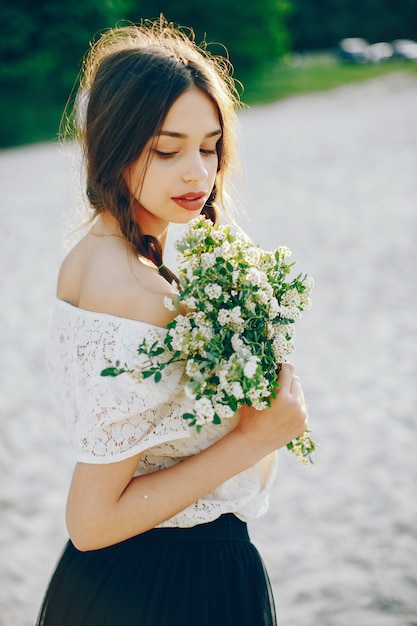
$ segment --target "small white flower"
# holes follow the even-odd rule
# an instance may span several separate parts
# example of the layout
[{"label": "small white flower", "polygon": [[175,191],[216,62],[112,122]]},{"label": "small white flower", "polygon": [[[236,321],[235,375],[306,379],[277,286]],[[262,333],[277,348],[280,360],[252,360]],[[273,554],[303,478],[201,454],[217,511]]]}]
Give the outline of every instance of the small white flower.
[{"label": "small white flower", "polygon": [[187,375],[191,377],[196,375],[199,371],[198,364],[192,359],[188,359],[186,365],[185,371]]},{"label": "small white flower", "polygon": [[245,306],[248,311],[252,313],[255,311],[256,307],[256,302],[249,297],[248,296],[245,300]]},{"label": "small white flower", "polygon": [[234,411],[227,405],[216,403],[215,406],[215,411],[220,418],[221,419],[227,419],[233,417],[234,413]]},{"label": "small white flower", "polygon": [[187,346],[186,341],[184,336],[180,335],[173,335],[172,338],[172,346],[173,350],[181,352],[187,354]]},{"label": "small white flower", "polygon": [[274,297],[270,299],[269,304],[269,318],[272,319],[276,317],[278,313],[279,309],[279,307],[278,302],[276,297]]},{"label": "small white flower", "polygon": [[233,322],[237,323],[241,321],[241,307],[239,306],[235,306],[230,312],[230,318]]},{"label": "small white flower", "polygon": [[242,338],[238,333],[234,333],[231,340],[232,347],[237,356],[242,358],[247,359],[251,356],[251,352],[249,346],[245,344]]},{"label": "small white flower", "polygon": [[229,319],[229,311],[223,308],[219,310],[218,315],[218,321],[221,326],[225,326],[227,323]]},{"label": "small white flower", "polygon": [[190,296],[184,299],[185,306],[188,308],[186,309],[192,310],[196,309],[197,304],[196,299],[192,296]]},{"label": "small white flower", "polygon": [[285,335],[288,341],[291,337],[292,339],[295,333],[295,328],[294,324],[290,324],[292,325],[286,325],[285,328]]},{"label": "small white flower", "polygon": [[227,241],[223,241],[221,246],[216,255],[221,257],[224,259],[229,259],[232,255],[232,251],[230,243]]},{"label": "small white flower", "polygon": [[189,331],[191,328],[191,324],[190,320],[187,316],[180,314],[175,319],[177,332],[182,332]]},{"label": "small white flower", "polygon": [[196,415],[197,424],[202,424],[206,422],[212,422],[214,417],[215,411],[213,406],[211,402],[208,398],[204,397],[197,400],[194,404],[194,411]]},{"label": "small white flower", "polygon": [[299,305],[301,300],[300,294],[298,292],[295,288],[294,289],[290,289],[286,291],[283,295],[281,300],[281,304],[284,306],[289,305]]},{"label": "small white flower", "polygon": [[277,363],[284,361],[286,356],[293,350],[293,346],[291,342],[287,340],[285,336],[281,335],[277,335],[273,341],[272,346]]},{"label": "small white flower", "polygon": [[254,266],[259,264],[261,256],[261,252],[259,248],[255,246],[251,246],[246,249],[245,254],[245,259],[250,265],[254,265]]},{"label": "small white flower", "polygon": [[232,337],[231,342],[233,349],[236,353],[238,353],[242,350],[244,346],[244,342],[239,334],[235,333]]},{"label": "small white flower", "polygon": [[223,239],[225,235],[224,231],[222,228],[212,229],[211,235],[212,239],[217,242],[221,242]]},{"label": "small white flower", "polygon": [[282,261],[284,259],[287,257],[291,256],[291,251],[288,247],[284,246],[282,246],[278,248],[278,252]]},{"label": "small white flower", "polygon": [[204,290],[207,295],[210,299],[218,299],[222,293],[222,289],[220,285],[216,283],[212,283],[205,286]]},{"label": "small white flower", "polygon": [[240,271],[238,270],[234,270],[232,273],[232,281],[235,286],[240,276]]},{"label": "small white flower", "polygon": [[244,374],[248,379],[253,378],[256,372],[258,364],[258,358],[254,355],[250,357],[250,358],[247,362],[244,367]]},{"label": "small white flower", "polygon": [[211,252],[206,252],[201,255],[201,262],[203,269],[207,269],[214,266],[216,259],[215,255]]},{"label": "small white flower", "polygon": [[244,331],[245,325],[244,321],[241,316],[241,306],[234,306],[229,312],[228,310],[228,315],[226,319],[226,322],[221,325],[227,324],[231,330],[239,333]]},{"label": "small white flower", "polygon": [[252,285],[259,286],[262,284],[262,275],[260,271],[256,268],[252,267],[249,267],[245,274],[245,278],[246,282]]},{"label": "small white flower", "polygon": [[269,304],[270,298],[271,295],[267,289],[261,288],[263,289],[259,289],[256,295],[260,303],[265,305]]},{"label": "small white flower", "polygon": [[244,393],[241,384],[238,382],[233,382],[231,386],[231,395],[232,395],[237,399],[235,400],[243,399],[244,397]]},{"label": "small white flower", "polygon": [[226,389],[228,385],[228,380],[227,380],[229,372],[229,367],[227,363],[223,363],[220,367],[218,374],[219,377],[220,389]]},{"label": "small white flower", "polygon": [[266,401],[260,400],[257,398],[253,399],[251,399],[252,405],[256,410],[264,410],[268,405]]},{"label": "small white flower", "polygon": [[298,306],[290,305],[283,305],[279,307],[278,311],[281,316],[282,317],[287,319],[294,320],[301,318],[301,312]]},{"label": "small white flower", "polygon": [[164,307],[171,311],[175,311],[176,309],[176,307],[173,301],[172,297],[166,296],[164,298]]}]

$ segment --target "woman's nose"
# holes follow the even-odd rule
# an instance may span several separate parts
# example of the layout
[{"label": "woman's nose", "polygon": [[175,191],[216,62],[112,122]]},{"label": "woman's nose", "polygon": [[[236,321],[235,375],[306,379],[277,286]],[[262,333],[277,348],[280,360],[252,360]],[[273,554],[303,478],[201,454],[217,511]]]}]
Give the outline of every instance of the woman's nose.
[{"label": "woman's nose", "polygon": [[201,181],[205,180],[208,175],[208,172],[203,161],[201,153],[197,153],[199,154],[194,155],[187,161],[186,166],[183,173],[183,180],[188,182],[197,181]]}]

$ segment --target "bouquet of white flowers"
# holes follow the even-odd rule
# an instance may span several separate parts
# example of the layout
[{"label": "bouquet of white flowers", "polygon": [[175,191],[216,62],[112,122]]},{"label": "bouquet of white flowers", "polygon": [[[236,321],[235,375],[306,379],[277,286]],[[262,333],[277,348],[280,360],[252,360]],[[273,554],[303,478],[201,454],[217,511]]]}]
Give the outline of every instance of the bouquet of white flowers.
[{"label": "bouquet of white flowers", "polygon": [[[185,361],[185,392],[192,402],[192,410],[182,416],[199,430],[207,423],[219,424],[222,420],[232,417],[241,405],[246,404],[260,410],[269,405],[278,388],[277,375],[282,363],[293,349],[294,323],[309,306],[313,282],[310,277],[299,275],[291,280],[286,280],[292,265],[284,260],[291,254],[288,248],[282,246],[273,252],[265,252],[242,234],[232,234],[229,226],[214,224],[202,216],[189,223],[181,240],[175,243],[179,254],[179,286],[174,296],[165,298],[166,308],[179,311],[181,302],[186,310],[186,314],[178,314],[168,326],[163,340],[145,338],[138,348],[138,354],[146,356],[151,365],[145,370],[123,366],[118,362],[102,371],[102,376],[116,376],[125,372],[140,380],[153,376],[156,382],[161,381],[163,369],[175,361]],[[302,463],[308,463],[316,445],[306,433],[286,445],[296,455]]]}]

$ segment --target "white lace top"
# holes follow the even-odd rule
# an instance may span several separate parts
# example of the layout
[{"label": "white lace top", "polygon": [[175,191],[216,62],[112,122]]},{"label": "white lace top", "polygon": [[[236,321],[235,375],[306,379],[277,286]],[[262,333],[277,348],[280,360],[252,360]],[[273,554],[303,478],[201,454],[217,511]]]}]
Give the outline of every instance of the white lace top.
[{"label": "white lace top", "polygon": [[[126,373],[116,377],[103,377],[99,374],[108,364],[108,360],[131,364],[139,359],[136,349],[145,335],[164,334],[166,330],[146,323],[80,309],[56,298],[50,326],[50,337],[47,352],[48,369],[63,412],[75,452],[75,460],[87,463],[112,463],[142,453],[135,475],[140,475],[168,467],[204,449],[226,434],[234,425],[233,417],[219,425],[205,425],[199,433],[182,418],[188,403],[181,384],[183,369],[180,364],[173,364],[164,370],[162,381],[156,384],[151,378],[139,383]],[[161,525],[187,527],[213,520],[225,513],[234,512],[242,521],[249,521],[263,514],[268,509],[268,493],[276,472],[276,453],[270,455],[253,467],[230,479],[203,498]]]}]

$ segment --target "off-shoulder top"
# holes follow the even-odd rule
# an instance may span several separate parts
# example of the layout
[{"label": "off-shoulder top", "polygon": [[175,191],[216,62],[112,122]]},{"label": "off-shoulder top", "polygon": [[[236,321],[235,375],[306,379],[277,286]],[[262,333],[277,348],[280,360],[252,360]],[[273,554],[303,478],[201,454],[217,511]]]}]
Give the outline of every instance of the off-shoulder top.
[{"label": "off-shoulder top", "polygon": [[[108,361],[142,365],[136,349],[144,337],[163,336],[166,330],[147,323],[81,309],[56,298],[51,318],[47,355],[48,368],[53,386],[66,423],[77,461],[96,464],[106,464],[123,460],[141,453],[135,475],[154,472],[184,460],[211,445],[234,427],[235,418],[225,419],[221,425],[206,424],[199,433],[182,418],[189,402],[182,386],[183,366],[179,362],[166,367],[160,383],[148,378],[140,383],[126,373],[114,378],[101,376],[101,371],[108,366]],[[164,522],[160,526],[189,527],[214,520],[224,513],[235,513],[242,521],[249,521],[263,514],[268,509],[268,496],[276,471],[277,458],[274,452],[254,466],[236,475],[180,513]]]}]

